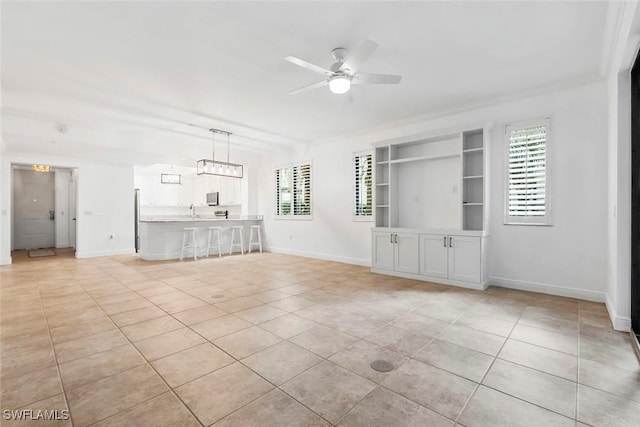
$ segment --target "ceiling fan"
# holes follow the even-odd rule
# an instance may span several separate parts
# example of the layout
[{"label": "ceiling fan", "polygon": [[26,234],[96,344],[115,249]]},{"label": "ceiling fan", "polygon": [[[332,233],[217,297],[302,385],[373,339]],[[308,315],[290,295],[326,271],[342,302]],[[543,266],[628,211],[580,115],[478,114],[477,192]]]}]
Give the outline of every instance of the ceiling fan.
[{"label": "ceiling fan", "polygon": [[289,94],[297,94],[328,85],[332,93],[339,94],[343,94],[349,91],[351,84],[396,84],[400,82],[401,76],[397,75],[377,74],[370,74],[356,73],[361,66],[377,48],[377,44],[370,40],[366,40],[355,50],[349,54],[346,49],[341,47],[333,49],[331,53],[336,62],[328,69],[308,62],[290,55],[284,59],[296,65],[326,76],[325,80],[291,91]]}]

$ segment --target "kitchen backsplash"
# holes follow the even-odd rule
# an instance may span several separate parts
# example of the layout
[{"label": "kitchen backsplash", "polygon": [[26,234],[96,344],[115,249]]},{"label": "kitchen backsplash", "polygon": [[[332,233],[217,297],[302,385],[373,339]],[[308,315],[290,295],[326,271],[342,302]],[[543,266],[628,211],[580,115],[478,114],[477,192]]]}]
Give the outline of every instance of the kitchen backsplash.
[{"label": "kitchen backsplash", "polygon": [[[188,206],[156,206],[142,205],[140,208],[140,216],[145,217],[181,216],[190,216],[192,213]],[[241,206],[237,205],[235,206],[196,206],[196,215],[203,216],[214,216],[215,211],[228,210],[230,216],[237,216],[241,214]]]}]

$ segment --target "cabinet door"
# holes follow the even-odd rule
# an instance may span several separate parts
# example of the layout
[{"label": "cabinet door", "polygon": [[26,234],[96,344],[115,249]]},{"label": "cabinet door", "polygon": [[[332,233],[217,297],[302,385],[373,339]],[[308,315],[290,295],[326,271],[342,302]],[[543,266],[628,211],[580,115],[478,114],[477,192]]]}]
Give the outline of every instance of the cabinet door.
[{"label": "cabinet door", "polygon": [[481,246],[479,237],[473,237],[453,236],[451,246],[449,249],[449,279],[476,283],[480,283],[481,279]]},{"label": "cabinet door", "polygon": [[423,235],[420,235],[420,274],[433,277],[447,278],[448,274],[448,237],[443,235]]},{"label": "cabinet door", "polygon": [[375,268],[394,271],[394,249],[395,245],[392,241],[392,233],[384,232],[373,232],[372,237],[372,267]]},{"label": "cabinet door", "polygon": [[396,233],[395,242],[395,270],[401,272],[416,274],[419,272],[419,240],[417,234],[409,233]]}]

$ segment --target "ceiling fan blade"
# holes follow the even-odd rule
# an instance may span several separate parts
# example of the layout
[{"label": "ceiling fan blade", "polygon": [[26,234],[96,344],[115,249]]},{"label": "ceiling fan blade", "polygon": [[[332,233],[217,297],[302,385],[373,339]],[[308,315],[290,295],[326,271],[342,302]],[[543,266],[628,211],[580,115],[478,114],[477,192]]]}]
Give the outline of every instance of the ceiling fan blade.
[{"label": "ceiling fan blade", "polygon": [[359,74],[354,75],[352,79],[352,84],[396,84],[400,82],[402,76],[398,75],[374,74]]},{"label": "ceiling fan blade", "polygon": [[317,73],[322,74],[329,76],[333,75],[333,72],[329,70],[319,66],[313,64],[293,56],[289,56],[284,59],[294,64],[309,70]]},{"label": "ceiling fan blade", "polygon": [[377,48],[378,45],[374,42],[370,40],[365,40],[359,47],[352,52],[348,56],[343,63],[340,68],[341,71],[349,70],[349,74],[353,75]]},{"label": "ceiling fan blade", "polygon": [[290,95],[294,95],[321,87],[327,85],[328,85],[329,82],[327,80],[323,80],[323,81],[318,82],[289,92]]}]

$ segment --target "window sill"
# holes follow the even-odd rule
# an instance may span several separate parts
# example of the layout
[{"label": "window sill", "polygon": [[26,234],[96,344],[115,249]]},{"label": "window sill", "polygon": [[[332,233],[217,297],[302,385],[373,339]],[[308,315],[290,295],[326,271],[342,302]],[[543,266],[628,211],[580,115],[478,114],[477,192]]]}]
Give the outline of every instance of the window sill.
[{"label": "window sill", "polygon": [[280,216],[277,215],[273,218],[276,220],[313,220],[313,216],[298,216],[290,215],[284,216],[280,215]]}]

